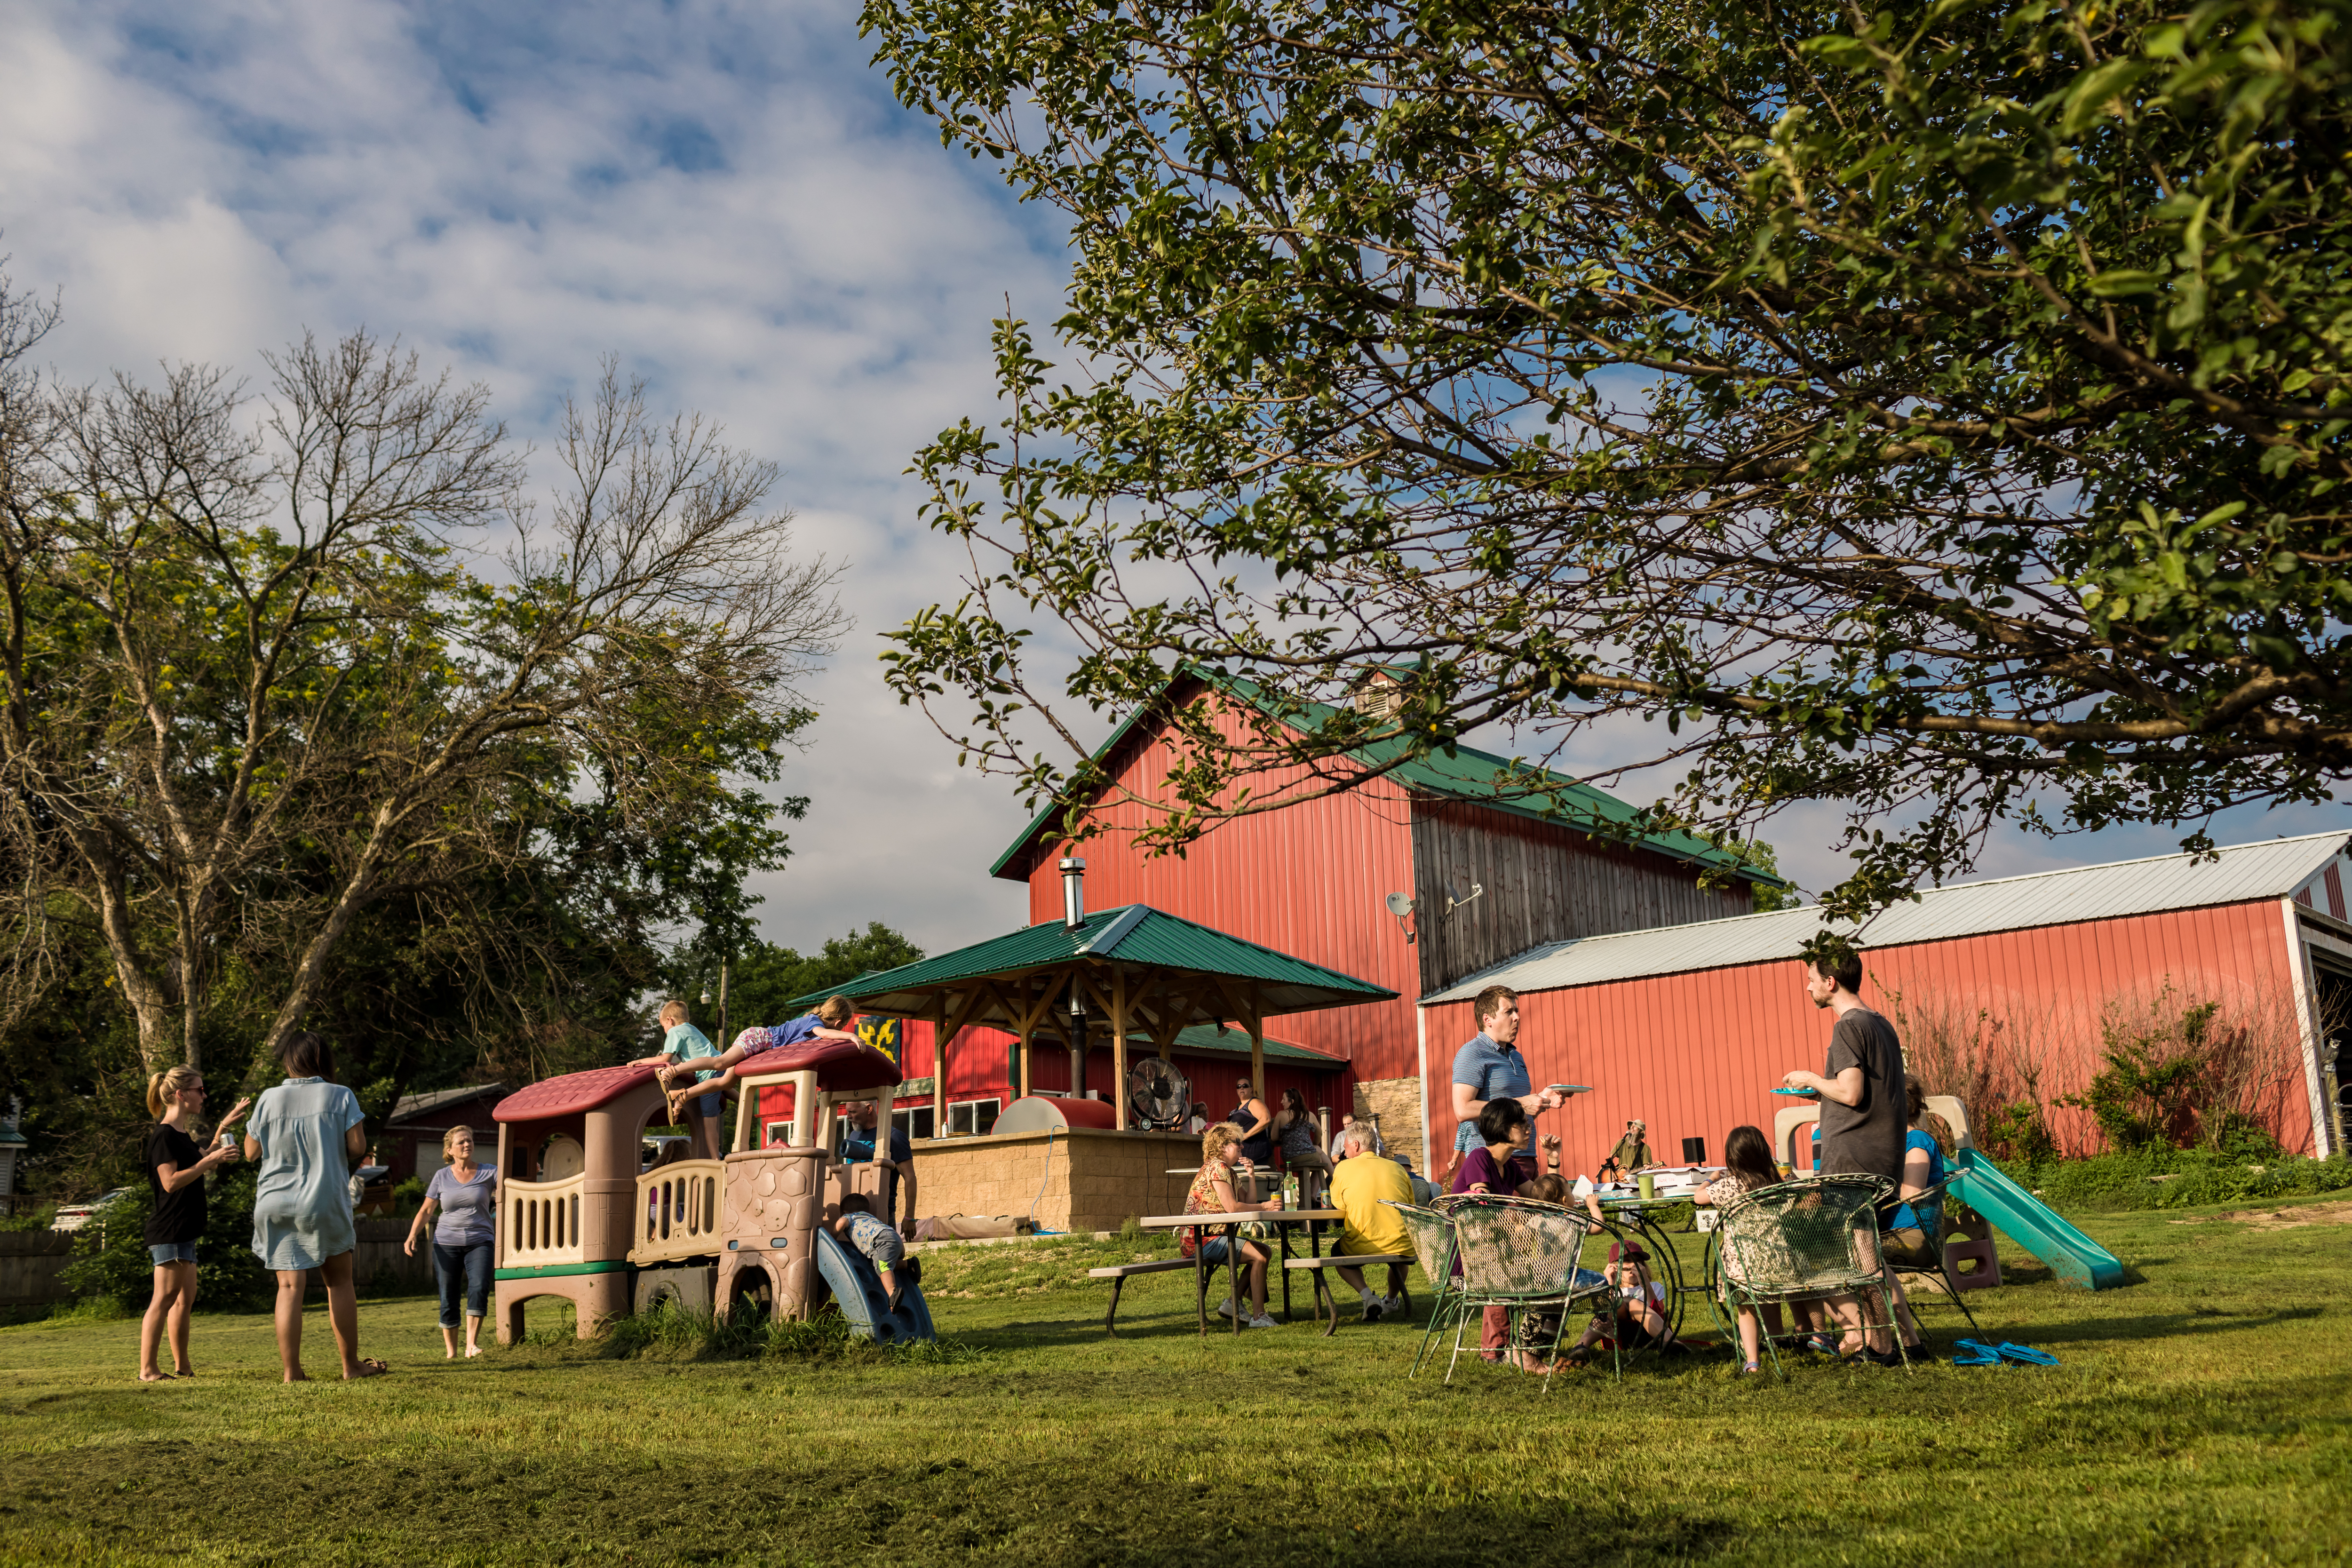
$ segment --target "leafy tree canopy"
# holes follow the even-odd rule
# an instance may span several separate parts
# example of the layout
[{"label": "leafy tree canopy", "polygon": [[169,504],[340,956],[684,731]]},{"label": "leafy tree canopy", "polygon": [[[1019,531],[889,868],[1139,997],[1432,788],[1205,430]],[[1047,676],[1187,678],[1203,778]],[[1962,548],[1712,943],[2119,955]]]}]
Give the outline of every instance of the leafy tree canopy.
[{"label": "leafy tree canopy", "polygon": [[[798,1012],[788,1005],[795,998],[835,987],[864,974],[920,961],[926,954],[900,933],[879,921],[870,921],[862,931],[854,930],[842,938],[827,938],[819,952],[811,955],[756,940],[731,962],[727,1011],[730,1028],[782,1022]],[[716,965],[696,953],[672,968],[673,982],[684,994],[709,984],[715,993]],[[715,1016],[709,1007],[700,1016]]]},{"label": "leafy tree canopy", "polygon": [[[1103,784],[1085,761],[1092,716],[1160,700],[1182,669],[1243,679],[1292,704],[1291,722],[1239,721],[1207,698],[1170,703],[1180,734],[1149,837],[1174,849],[1220,817],[1358,785],[1379,768],[1342,760],[1385,737],[1401,758],[1497,724],[1549,763],[1597,727],[1658,726],[1638,765],[1669,763],[1686,780],[1628,831],[1683,825],[1732,837],[1791,801],[1843,801],[1853,872],[1823,903],[1855,914],[1968,866],[1993,821],[2076,830],[2127,820],[2188,825],[2235,802],[2321,800],[2352,763],[2347,354],[2352,322],[2345,0],[1953,1],[1879,8],[1717,0],[1370,0],[1350,4],[867,0],[863,20],[904,101],[936,115],[948,142],[1001,161],[1013,187],[1067,214],[1076,257],[1056,373],[1018,321],[998,324],[1003,424],[960,423],[919,455],[933,521],[972,549],[967,596],[920,613],[897,632],[890,679],[975,760],[1085,819]],[[1378,717],[1341,700],[1371,665],[1402,673],[1407,700]],[[1549,786],[1530,765],[1498,782],[1535,797]]]}]

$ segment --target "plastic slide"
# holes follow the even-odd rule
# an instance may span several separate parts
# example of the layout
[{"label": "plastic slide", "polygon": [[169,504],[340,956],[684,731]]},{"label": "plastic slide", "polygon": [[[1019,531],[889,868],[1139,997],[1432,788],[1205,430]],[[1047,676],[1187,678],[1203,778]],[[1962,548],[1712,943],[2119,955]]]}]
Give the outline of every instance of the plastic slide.
[{"label": "plastic slide", "polygon": [[1972,1149],[1961,1149],[1956,1162],[1959,1169],[1948,1189],[1949,1195],[1986,1216],[1994,1226],[2053,1269],[2061,1281],[2094,1290],[2123,1284],[2124,1268],[2119,1260],[2002,1173],[1991,1161]]},{"label": "plastic slide", "polygon": [[816,1263],[819,1274],[846,1320],[852,1333],[886,1344],[933,1340],[936,1335],[919,1285],[908,1284],[903,1288],[899,1311],[890,1313],[877,1271],[863,1255],[845,1246],[827,1229],[819,1225],[814,1233]]}]

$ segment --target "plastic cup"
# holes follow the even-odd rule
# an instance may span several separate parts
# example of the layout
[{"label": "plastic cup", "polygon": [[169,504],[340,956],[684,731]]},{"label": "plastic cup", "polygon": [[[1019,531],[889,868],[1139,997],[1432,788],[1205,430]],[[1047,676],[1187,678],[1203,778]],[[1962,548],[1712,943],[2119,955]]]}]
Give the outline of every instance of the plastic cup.
[{"label": "plastic cup", "polygon": [[1637,1176],[1637,1184],[1640,1196],[1644,1199],[1654,1199],[1656,1194],[1654,1175],[1643,1173]]}]

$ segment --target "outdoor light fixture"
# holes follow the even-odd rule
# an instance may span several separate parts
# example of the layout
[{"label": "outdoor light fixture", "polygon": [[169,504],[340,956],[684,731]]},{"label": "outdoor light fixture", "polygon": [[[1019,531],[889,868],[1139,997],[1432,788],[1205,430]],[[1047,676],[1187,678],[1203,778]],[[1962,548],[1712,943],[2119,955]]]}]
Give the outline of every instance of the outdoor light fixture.
[{"label": "outdoor light fixture", "polygon": [[1066,929],[1076,930],[1083,924],[1085,917],[1083,879],[1086,863],[1083,858],[1064,858],[1058,863],[1063,883]]},{"label": "outdoor light fixture", "polygon": [[706,1006],[711,1002],[711,996],[707,984],[699,994],[699,1003]]}]

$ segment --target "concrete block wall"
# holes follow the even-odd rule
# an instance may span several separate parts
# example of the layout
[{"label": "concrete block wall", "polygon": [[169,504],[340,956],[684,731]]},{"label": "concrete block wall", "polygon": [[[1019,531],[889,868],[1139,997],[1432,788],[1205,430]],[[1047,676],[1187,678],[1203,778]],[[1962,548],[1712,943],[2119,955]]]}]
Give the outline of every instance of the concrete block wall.
[{"label": "concrete block wall", "polygon": [[1032,1215],[1043,1228],[1059,1231],[1118,1230],[1127,1217],[1181,1212],[1190,1178],[1166,1175],[1168,1169],[1199,1164],[1199,1139],[1183,1134],[1071,1129],[1047,1133],[1022,1133],[929,1141],[914,1145],[919,1215]]}]

